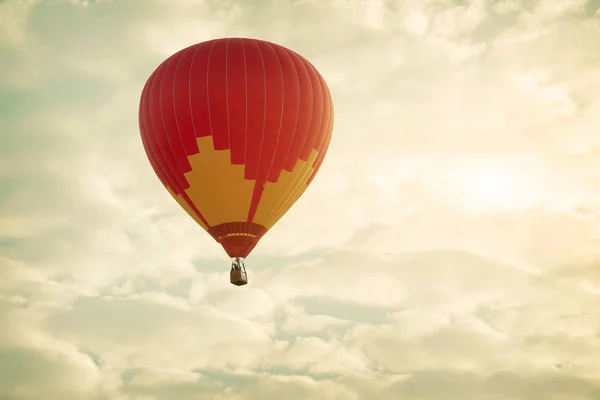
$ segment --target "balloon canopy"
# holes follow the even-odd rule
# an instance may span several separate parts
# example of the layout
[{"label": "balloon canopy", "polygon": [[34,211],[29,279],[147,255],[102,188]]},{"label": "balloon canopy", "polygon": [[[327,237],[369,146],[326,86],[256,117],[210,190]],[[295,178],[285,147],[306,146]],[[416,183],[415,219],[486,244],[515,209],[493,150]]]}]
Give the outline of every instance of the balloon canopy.
[{"label": "balloon canopy", "polygon": [[323,78],[311,63],[295,52],[271,42],[244,38],[224,38],[195,44],[176,53],[159,65],[146,82],[140,100],[139,123],[144,149],[158,178],[183,209],[223,247],[230,257],[246,258],[261,238],[291,207],[306,189],[321,166],[330,142],[333,125],[333,108],[329,90]]}]

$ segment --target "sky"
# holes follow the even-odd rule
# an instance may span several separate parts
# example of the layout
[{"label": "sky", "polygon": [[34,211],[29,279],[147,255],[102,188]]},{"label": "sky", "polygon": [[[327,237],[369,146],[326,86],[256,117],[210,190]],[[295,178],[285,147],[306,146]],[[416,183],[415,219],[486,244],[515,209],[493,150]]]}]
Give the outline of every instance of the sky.
[{"label": "sky", "polygon": [[[596,0],[87,0],[3,0],[0,9],[0,400],[297,400],[312,399],[335,400],[592,400],[600,398],[600,39],[600,1]],[[222,248],[179,207],[156,178],[143,150],[137,123],[138,102],[145,80],[163,59],[190,44],[225,36],[253,37],[279,43],[307,57],[327,80],[336,110],[333,137],[325,162],[309,189],[247,259],[250,284],[237,288],[228,282],[229,260]]]}]

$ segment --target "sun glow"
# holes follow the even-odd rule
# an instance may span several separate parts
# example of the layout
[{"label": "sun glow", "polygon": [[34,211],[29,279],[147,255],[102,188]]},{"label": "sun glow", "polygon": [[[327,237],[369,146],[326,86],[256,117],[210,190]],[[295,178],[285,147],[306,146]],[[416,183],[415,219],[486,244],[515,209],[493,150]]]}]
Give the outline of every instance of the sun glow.
[{"label": "sun glow", "polygon": [[474,211],[479,211],[483,212],[495,209],[515,210],[528,208],[534,206],[539,200],[536,180],[531,172],[508,164],[485,162],[463,164],[451,172],[451,185],[458,196],[462,205]]}]

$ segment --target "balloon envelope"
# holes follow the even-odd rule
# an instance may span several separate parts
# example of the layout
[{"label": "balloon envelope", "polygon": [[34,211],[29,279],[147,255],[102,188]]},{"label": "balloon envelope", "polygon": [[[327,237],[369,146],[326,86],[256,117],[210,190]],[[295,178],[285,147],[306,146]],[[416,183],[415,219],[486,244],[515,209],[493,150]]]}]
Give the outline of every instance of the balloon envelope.
[{"label": "balloon envelope", "polygon": [[139,124],[144,147],[153,169],[165,187],[186,212],[216,240],[222,245],[230,257],[246,257],[265,233],[286,213],[306,189],[319,169],[328,148],[333,126],[333,108],[329,90],[323,78],[311,63],[297,53],[271,42],[242,38],[223,38],[193,45],[178,52],[167,59],[151,74],[142,92],[139,110]]}]

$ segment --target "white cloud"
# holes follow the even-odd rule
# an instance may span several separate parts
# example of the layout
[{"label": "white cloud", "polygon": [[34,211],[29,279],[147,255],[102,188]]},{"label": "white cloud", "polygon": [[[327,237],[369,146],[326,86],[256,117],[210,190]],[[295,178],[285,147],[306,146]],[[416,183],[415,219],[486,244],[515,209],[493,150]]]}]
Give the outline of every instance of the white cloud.
[{"label": "white cloud", "polygon": [[332,317],[327,315],[313,315],[309,314],[302,308],[292,305],[287,305],[284,310],[284,320],[281,326],[282,331],[291,334],[314,334],[327,332],[329,328],[343,327],[351,323],[351,321]]}]

